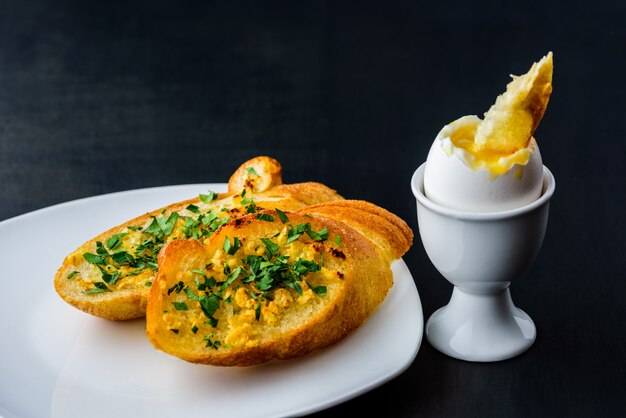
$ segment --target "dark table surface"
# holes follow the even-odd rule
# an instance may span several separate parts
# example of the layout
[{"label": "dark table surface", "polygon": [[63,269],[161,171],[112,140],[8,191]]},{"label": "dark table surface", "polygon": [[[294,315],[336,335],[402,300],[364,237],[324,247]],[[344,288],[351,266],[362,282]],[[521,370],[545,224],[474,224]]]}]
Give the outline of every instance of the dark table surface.
[{"label": "dark table surface", "polygon": [[404,258],[419,290],[425,319],[448,300],[452,288],[431,265],[419,238],[415,202],[408,183],[414,170],[424,161],[433,138],[443,125],[465,114],[483,114],[503,90],[511,74],[520,74],[550,50],[554,52],[554,91],[545,116],[536,134],[545,164],[555,174],[557,185],[542,251],[526,274],[512,285],[515,303],[531,315],[539,331],[532,349],[512,360],[482,364],[454,360],[433,349],[425,339],[412,365],[397,378],[352,400],[315,414],[320,417],[353,415],[355,410],[382,410],[387,417],[437,417],[624,416],[626,392],[625,213],[626,25],[626,2],[519,2],[509,7],[492,0],[453,5],[400,2],[137,2],[3,2],[0,14],[0,220],[66,201],[116,191],[166,185],[225,181],[238,164],[256,155],[270,155],[282,162],[285,182],[316,180],[335,188],[346,197],[369,200],[405,218],[416,234],[414,245]]}]

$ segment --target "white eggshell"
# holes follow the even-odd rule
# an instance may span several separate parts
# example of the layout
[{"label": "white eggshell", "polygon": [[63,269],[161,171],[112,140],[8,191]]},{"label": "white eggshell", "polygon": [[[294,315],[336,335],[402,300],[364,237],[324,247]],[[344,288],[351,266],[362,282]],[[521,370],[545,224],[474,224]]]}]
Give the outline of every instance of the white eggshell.
[{"label": "white eggshell", "polygon": [[424,177],[424,189],[426,197],[439,204],[448,208],[464,211],[479,212],[492,212],[508,210],[521,207],[532,202],[540,197],[542,191],[543,167],[541,156],[537,146],[526,165],[513,165],[508,171],[495,177],[488,169],[476,170],[469,167],[463,160],[461,152],[455,152],[450,155],[443,150],[440,136],[433,142],[427,158]]}]

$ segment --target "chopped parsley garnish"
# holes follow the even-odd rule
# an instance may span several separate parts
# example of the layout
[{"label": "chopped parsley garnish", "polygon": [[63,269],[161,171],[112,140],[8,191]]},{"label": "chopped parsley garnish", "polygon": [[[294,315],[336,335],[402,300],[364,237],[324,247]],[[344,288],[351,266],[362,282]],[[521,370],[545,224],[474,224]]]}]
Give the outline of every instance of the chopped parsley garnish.
[{"label": "chopped parsley garnish", "polygon": [[200,297],[195,294],[189,287],[185,287],[184,289],[186,294],[187,294],[188,298],[195,301],[199,301],[200,299]]},{"label": "chopped parsley garnish", "polygon": [[253,167],[249,167],[245,170],[247,170],[248,175],[254,175],[258,176],[258,174],[254,168]]},{"label": "chopped parsley garnish", "polygon": [[129,233],[119,233],[113,235],[109,238],[107,239],[106,244],[107,248],[111,249],[109,250],[114,250],[118,248],[122,243],[121,239]]},{"label": "chopped parsley garnish", "polygon": [[230,237],[226,236],[223,246],[224,251],[226,251],[228,255],[233,255],[238,251],[241,246],[241,242],[240,242],[239,238],[235,237],[233,243],[231,243],[229,238]]},{"label": "chopped parsley garnish", "polygon": [[221,345],[221,341],[217,340],[213,340],[213,335],[212,333],[210,334],[205,336],[204,339],[206,342],[206,347],[209,348],[218,349]]},{"label": "chopped parsley garnish", "polygon": [[176,301],[172,302],[172,303],[176,310],[188,310],[188,307],[186,303],[184,302],[174,302]]},{"label": "chopped parsley garnish", "polygon": [[241,199],[240,204],[246,208],[246,212],[247,214],[252,213],[256,213],[257,210],[257,206],[254,201],[250,198],[246,197],[247,190],[244,188],[240,194]]},{"label": "chopped parsley garnish", "polygon": [[94,288],[88,290],[83,292],[85,294],[96,294],[105,292],[109,292],[111,291],[106,285],[104,282],[95,282],[94,284]]},{"label": "chopped parsley garnish", "polygon": [[307,283],[312,291],[316,294],[320,296],[325,296],[327,292],[327,287],[325,286],[314,286],[308,283]]},{"label": "chopped parsley garnish", "polygon": [[335,242],[340,248],[343,247],[342,241],[340,236],[338,235],[336,235],[334,240]]},{"label": "chopped parsley garnish", "polygon": [[191,204],[190,204],[185,208],[188,210],[193,213],[198,214],[200,213],[200,210],[198,206]]},{"label": "chopped parsley garnish", "polygon": [[291,269],[300,276],[305,275],[311,272],[317,272],[321,270],[321,266],[313,261],[299,258],[296,262],[292,264]]},{"label": "chopped parsley garnish", "polygon": [[115,285],[121,274],[119,271],[111,271],[107,270],[101,266],[97,266],[100,268],[102,275],[102,280],[105,282],[109,285]]},{"label": "chopped parsley garnish", "polygon": [[[193,270],[197,275],[194,280],[198,290],[203,291],[210,289],[216,286],[217,282],[214,277],[207,277],[203,271],[199,270]],[[204,280],[201,283],[201,277]]]},{"label": "chopped parsley garnish", "polygon": [[[257,205],[255,203],[252,199],[244,198],[241,200],[241,204],[246,208],[246,212],[247,214],[252,213],[256,213],[257,209]],[[245,188],[244,191],[245,193]]]},{"label": "chopped parsley garnish", "polygon": [[220,226],[229,221],[229,217],[219,218],[215,212],[211,210],[209,212],[200,214],[195,220],[193,217],[183,217],[184,221],[184,225],[182,227],[182,231],[188,239],[189,238],[198,239],[203,237],[207,237],[213,234]]},{"label": "chopped parsley garnish", "polygon": [[325,227],[318,232],[316,232],[310,229],[310,226],[306,231],[307,235],[312,239],[316,241],[324,241],[328,239],[328,229]]},{"label": "chopped parsley garnish", "polygon": [[121,251],[115,253],[111,255],[111,259],[117,264],[121,266],[122,265],[134,265],[135,261],[134,257],[125,251]]},{"label": "chopped parsley garnish", "polygon": [[217,199],[218,195],[218,194],[214,192],[209,190],[208,194],[199,194],[199,197],[201,201],[205,203],[209,203],[214,200]]},{"label": "chopped parsley garnish", "polygon": [[67,276],[67,280],[70,280],[78,274],[80,273],[77,271],[73,271]]},{"label": "chopped parsley garnish", "polygon": [[287,223],[289,220],[287,216],[284,212],[277,208],[275,208],[275,210],[277,213],[279,217],[279,218],[283,224]]},{"label": "chopped parsley garnish", "polygon": [[298,239],[301,235],[305,233],[312,239],[316,241],[324,241],[328,239],[328,230],[326,227],[322,229],[318,232],[313,231],[309,222],[303,224],[299,224],[293,227],[288,230],[288,236],[287,243],[290,243]]},{"label": "chopped parsley garnish", "polygon": [[176,223],[180,215],[176,212],[173,212],[167,217],[164,216],[159,218],[152,216],[153,222],[146,228],[145,232],[162,238],[171,234]]},{"label": "chopped parsley garnish", "polygon": [[239,276],[242,272],[242,267],[237,267],[237,268],[228,274],[226,281],[221,284],[220,289],[224,290],[234,282]]},{"label": "chopped parsley garnish", "polygon": [[168,295],[169,295],[173,292],[179,293],[183,290],[184,286],[184,284],[181,280],[174,285],[168,289]]},{"label": "chopped parsley garnish", "polygon": [[88,263],[99,265],[97,264],[105,264],[105,259],[102,257],[95,254],[89,253],[85,253],[84,252],[83,257]]},{"label": "chopped parsley garnish", "polygon": [[218,294],[213,294],[209,296],[204,295],[199,298],[199,302],[202,310],[205,315],[209,320],[209,324],[213,326],[213,327],[217,326],[217,320],[212,316],[219,307],[219,301],[221,298]]},{"label": "chopped parsley garnish", "polygon": [[274,222],[275,219],[274,216],[267,214],[263,213],[259,213],[256,215],[256,219],[257,219],[269,222]]},{"label": "chopped parsley garnish", "polygon": [[279,245],[271,241],[270,239],[266,238],[262,238],[260,239],[265,246],[265,255],[266,253],[268,259],[270,259],[279,252],[280,248]]}]

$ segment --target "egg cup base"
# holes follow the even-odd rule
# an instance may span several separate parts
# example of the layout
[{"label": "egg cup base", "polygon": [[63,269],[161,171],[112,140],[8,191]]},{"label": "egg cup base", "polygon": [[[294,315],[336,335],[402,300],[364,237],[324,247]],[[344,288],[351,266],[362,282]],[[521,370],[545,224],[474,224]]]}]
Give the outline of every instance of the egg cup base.
[{"label": "egg cup base", "polygon": [[451,357],[466,361],[479,362],[492,362],[505,360],[518,356],[532,346],[536,338],[536,327],[531,318],[523,311],[514,305],[508,288],[501,292],[488,294],[467,292],[455,286],[449,303],[432,314],[427,322],[425,331],[427,339],[431,345],[439,351]]}]

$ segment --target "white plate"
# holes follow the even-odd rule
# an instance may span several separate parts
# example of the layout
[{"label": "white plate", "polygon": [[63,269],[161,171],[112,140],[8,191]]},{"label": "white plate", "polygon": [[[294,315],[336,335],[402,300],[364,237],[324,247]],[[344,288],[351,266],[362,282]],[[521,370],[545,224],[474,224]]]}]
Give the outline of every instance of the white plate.
[{"label": "white plate", "polygon": [[196,417],[222,416],[264,417],[305,415],[343,402],[381,385],[403,372],[413,361],[419,349],[423,333],[423,317],[420,299],[411,274],[403,260],[396,261],[392,266],[395,282],[385,301],[363,326],[338,344],[297,359],[271,362],[247,368],[223,368],[191,364],[154,349],[144,335],[144,320],[112,322],[90,316],[67,305],[53,290],[53,277],[65,255],[101,232],[147,211],[212,190],[225,191],[226,184],[197,184],[144,189],[110,194],[63,203],[0,222],[0,406],[0,417],[98,417],[127,416],[156,418],[177,416]]}]

